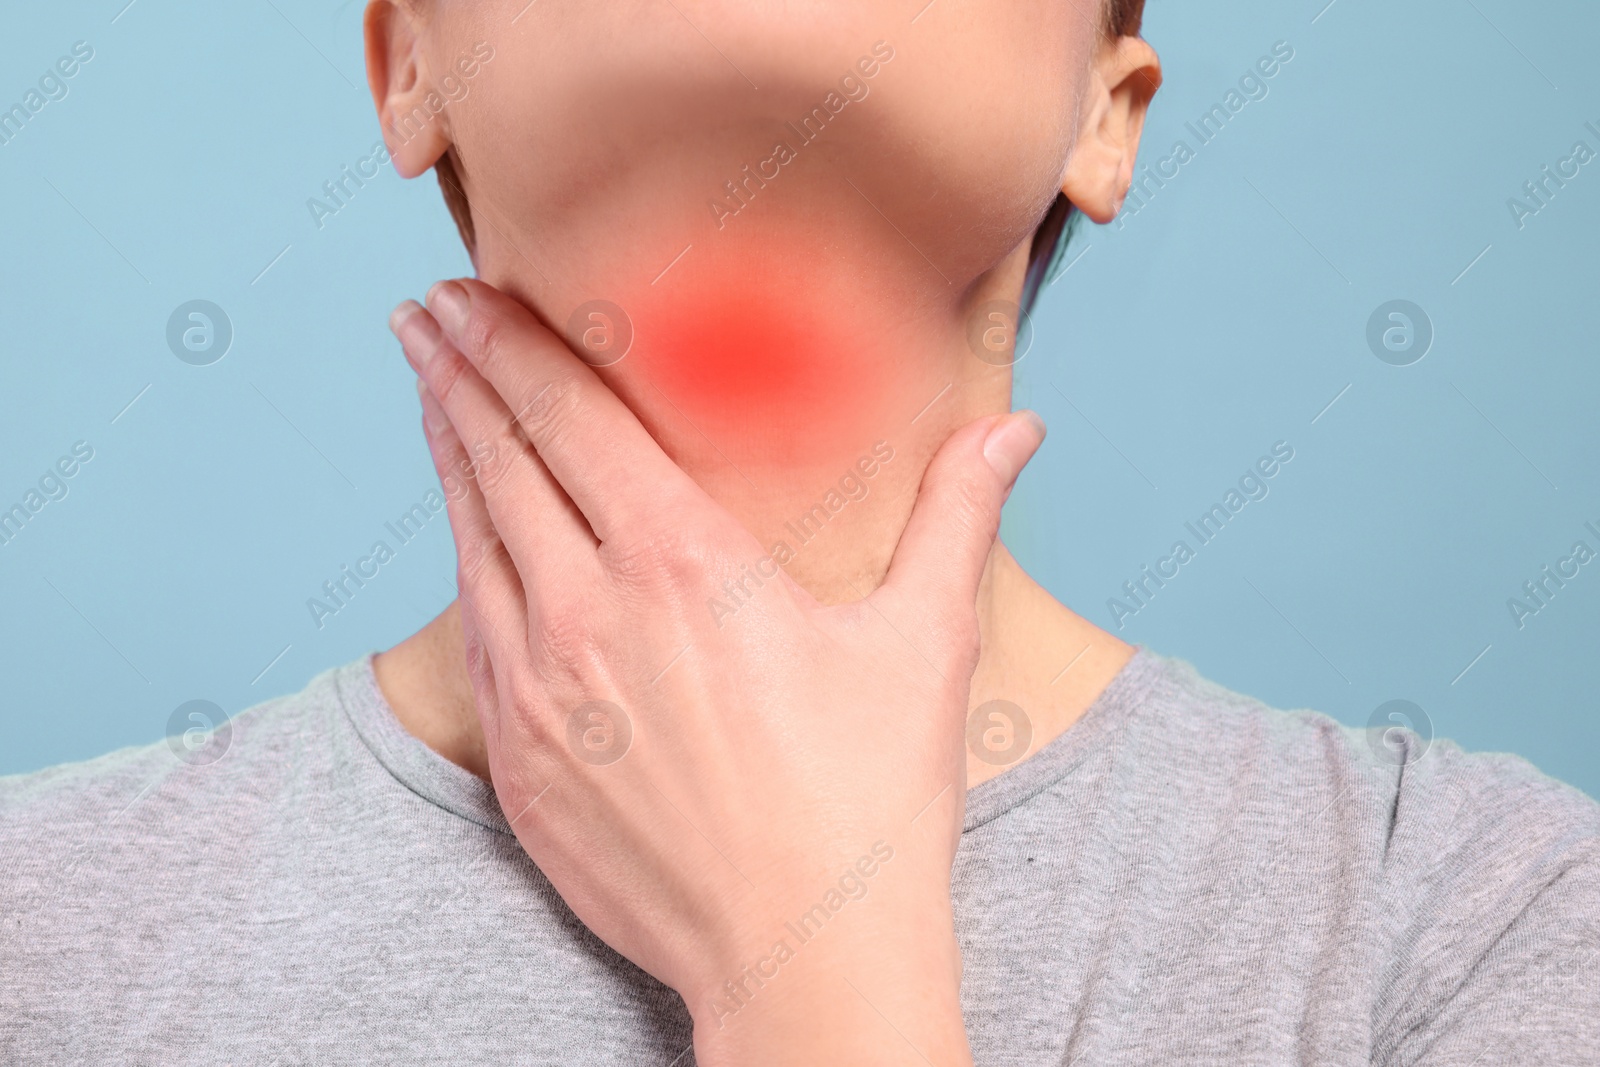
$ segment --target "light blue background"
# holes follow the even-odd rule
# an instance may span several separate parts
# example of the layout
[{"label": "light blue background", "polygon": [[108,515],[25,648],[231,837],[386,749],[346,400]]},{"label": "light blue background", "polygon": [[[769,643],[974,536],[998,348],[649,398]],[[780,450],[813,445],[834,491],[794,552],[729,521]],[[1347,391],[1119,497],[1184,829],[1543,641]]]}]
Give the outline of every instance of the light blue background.
[{"label": "light blue background", "polygon": [[[1519,231],[1505,202],[1600,124],[1600,11],[1592,3],[1491,0],[1150,3],[1146,29],[1168,69],[1148,130],[1146,162],[1160,157],[1279,40],[1296,58],[1136,215],[1082,234],[1071,270],[1044,295],[1017,399],[1042,411],[1053,433],[1010,505],[1005,535],[1027,567],[1087,618],[1278,706],[1319,708],[1355,725],[1391,697],[1421,704],[1437,732],[1477,749],[1510,750],[1599,795],[1600,561],[1589,565],[1519,631],[1505,602],[1600,524],[1596,351],[1600,162],[1592,163]],[[387,168],[319,231],[305,202],[378,139],[362,75],[358,1],[108,2],[13,6],[0,42],[0,106],[17,101],[74,41],[89,41],[96,55],[0,154],[1,339],[0,507],[8,507],[81,438],[96,455],[0,555],[0,773],[28,770],[162,737],[172,708],[200,697],[234,712],[413,631],[449,602],[454,552],[441,517],[318,631],[304,603],[435,483],[417,423],[412,380],[383,324],[393,303],[469,266],[431,179],[404,184]],[[1296,450],[1270,488],[1118,632],[1106,604],[1279,439]],[[231,352],[209,368],[181,364],[165,347],[168,314],[194,297],[224,306],[236,330]],[[1364,341],[1370,312],[1395,297],[1420,303],[1437,329],[1431,353],[1410,367],[1380,363]]]}]

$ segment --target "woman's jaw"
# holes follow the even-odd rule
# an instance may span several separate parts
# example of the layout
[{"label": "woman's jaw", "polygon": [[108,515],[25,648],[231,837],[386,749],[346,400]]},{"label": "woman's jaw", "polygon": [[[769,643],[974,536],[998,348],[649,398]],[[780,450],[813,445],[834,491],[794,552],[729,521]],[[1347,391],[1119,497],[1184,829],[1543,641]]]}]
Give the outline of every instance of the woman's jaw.
[{"label": "woman's jaw", "polygon": [[[855,534],[873,540],[842,569],[874,585],[900,532],[924,464],[958,425],[1009,408],[1010,374],[993,346],[977,354],[967,335],[999,302],[1015,312],[1033,232],[1066,182],[1102,46],[1103,0],[1009,0],[1003,5],[913,8],[897,0],[819,0],[799,5],[700,0],[683,4],[412,0],[401,17],[368,8],[368,75],[387,127],[429,108],[429,88],[453,78],[447,106],[392,148],[398,172],[419,175],[447,152],[472,222],[478,276],[518,298],[578,348],[587,332],[632,334],[624,356],[599,371],[677,462],[769,545],[791,517],[882,441],[897,454]],[[848,594],[813,551],[794,576],[826,600]]]}]

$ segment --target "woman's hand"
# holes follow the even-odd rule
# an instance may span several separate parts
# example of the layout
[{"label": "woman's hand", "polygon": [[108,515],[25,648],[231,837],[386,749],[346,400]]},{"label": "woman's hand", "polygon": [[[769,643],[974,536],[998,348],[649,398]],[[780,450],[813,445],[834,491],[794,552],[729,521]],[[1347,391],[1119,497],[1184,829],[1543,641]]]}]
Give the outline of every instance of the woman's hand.
[{"label": "woman's hand", "polygon": [[[1032,413],[984,418],[956,433],[933,460],[884,584],[861,602],[824,608],[786,577],[754,538],[675,465],[595,373],[513,299],[472,280],[436,285],[427,310],[407,301],[391,322],[418,374],[431,453],[449,494],[469,663],[495,791],[519,841],[579,918],[609,945],[681,994],[693,1017],[700,1064],[970,1063],[958,1001],[960,967],[948,888],[965,798],[963,729],[978,644],[975,597],[1007,491],[1043,437]],[[730,582],[744,593],[735,614],[713,610]]]}]

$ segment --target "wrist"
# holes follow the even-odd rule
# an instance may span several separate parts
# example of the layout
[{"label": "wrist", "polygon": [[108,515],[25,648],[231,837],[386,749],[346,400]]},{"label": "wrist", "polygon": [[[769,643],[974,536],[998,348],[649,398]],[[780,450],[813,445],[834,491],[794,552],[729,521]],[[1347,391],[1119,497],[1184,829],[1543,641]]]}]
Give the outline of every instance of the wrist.
[{"label": "wrist", "polygon": [[967,1067],[971,1062],[960,1007],[960,957],[947,900],[929,907],[897,909],[892,923],[874,915],[836,916],[825,929],[789,923],[770,947],[719,982],[705,984],[685,997],[694,1022],[696,1059],[704,1067],[759,1064],[766,1067],[834,1062],[945,1067]]}]

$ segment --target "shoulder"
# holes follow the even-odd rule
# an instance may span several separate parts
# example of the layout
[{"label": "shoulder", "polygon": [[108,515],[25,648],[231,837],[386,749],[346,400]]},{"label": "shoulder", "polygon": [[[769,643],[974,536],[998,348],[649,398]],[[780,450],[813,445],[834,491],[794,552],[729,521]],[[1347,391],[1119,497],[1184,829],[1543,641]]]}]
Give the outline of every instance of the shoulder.
[{"label": "shoulder", "polygon": [[[1161,781],[1174,799],[1158,801],[1177,831],[1204,843],[1197,852],[1236,874],[1222,877],[1226,895],[1275,897],[1287,914],[1282,933],[1318,926],[1329,941],[1361,942],[1372,985],[1376,1060],[1411,1063],[1424,1054],[1482,1062],[1559,1062],[1577,1047],[1600,1047],[1600,804],[1513,754],[1465,752],[1457,745],[1389,720],[1371,729],[1347,727],[1318,712],[1278,710],[1209,682],[1185,662],[1157,658],[1144,706],[1125,731],[1133,751],[1117,761],[1142,781],[1145,796]],[[1157,778],[1130,769],[1137,759],[1148,759]]]},{"label": "shoulder", "polygon": [[0,898],[13,907],[59,894],[65,885],[104,881],[107,889],[142,865],[153,865],[161,850],[181,844],[189,855],[209,845],[222,849],[284,794],[287,773],[314,774],[332,733],[330,717],[339,713],[339,687],[355,664],[323,672],[299,693],[270,699],[216,722],[202,710],[186,734],[91,759],[0,779]]},{"label": "shoulder", "polygon": [[1148,757],[1172,772],[1176,784],[1195,798],[1230,799],[1246,807],[1265,806],[1304,830],[1307,821],[1330,815],[1329,824],[1360,822],[1388,867],[1435,866],[1453,853],[1469,855],[1473,844],[1545,857],[1551,849],[1581,853],[1600,842],[1600,805],[1581,791],[1548,776],[1519,756],[1502,753],[1470,753],[1399,713],[1368,729],[1346,726],[1320,711],[1277,709],[1209,681],[1187,662],[1153,656],[1142,708],[1127,736]]},{"label": "shoulder", "polygon": [[1413,1062],[1420,1056],[1460,1058],[1480,1063],[1568,1062],[1577,1048],[1600,1049],[1600,806],[1580,791],[1543,774],[1524,759],[1510,754],[1465,752],[1450,741],[1415,746],[1398,772],[1386,850],[1384,894],[1378,899],[1380,929],[1393,949],[1380,976],[1379,1043],[1395,1062]]}]

